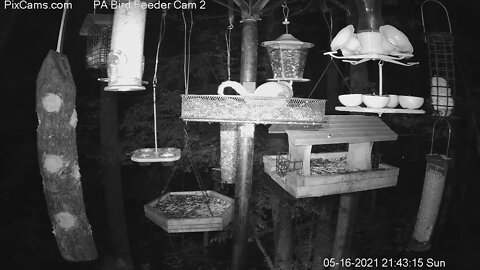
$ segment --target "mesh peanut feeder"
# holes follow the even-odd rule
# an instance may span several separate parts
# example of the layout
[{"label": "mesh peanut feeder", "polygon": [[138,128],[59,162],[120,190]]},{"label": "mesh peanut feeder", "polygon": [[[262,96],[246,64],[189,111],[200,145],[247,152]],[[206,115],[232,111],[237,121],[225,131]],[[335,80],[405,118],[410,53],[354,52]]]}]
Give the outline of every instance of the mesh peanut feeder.
[{"label": "mesh peanut feeder", "polygon": [[86,64],[87,68],[98,69],[106,68],[108,54],[110,50],[110,43],[112,30],[113,18],[112,14],[88,14],[85,19],[83,23],[80,31],[80,35],[86,36],[87,40],[86,57]]},{"label": "mesh peanut feeder", "polygon": [[422,196],[418,212],[416,222],[411,241],[409,245],[409,249],[415,251],[425,251],[429,249],[431,245],[431,238],[435,225],[443,196],[443,192],[448,170],[448,165],[451,160],[448,156],[448,150],[450,141],[451,131],[450,123],[445,119],[448,126],[448,136],[447,147],[445,155],[439,154],[433,154],[433,148],[435,132],[438,122],[443,118],[439,118],[435,123],[433,127],[431,148],[430,153],[426,157],[427,160],[426,171]]}]

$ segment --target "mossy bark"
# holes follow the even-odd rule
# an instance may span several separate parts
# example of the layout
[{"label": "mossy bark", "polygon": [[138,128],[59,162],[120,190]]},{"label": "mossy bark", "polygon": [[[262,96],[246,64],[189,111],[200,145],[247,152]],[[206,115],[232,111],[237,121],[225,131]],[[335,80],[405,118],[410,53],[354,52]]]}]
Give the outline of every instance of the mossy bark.
[{"label": "mossy bark", "polygon": [[90,224],[86,215],[81,184],[76,144],[76,124],[77,118],[75,110],[76,89],[67,58],[63,55],[54,51],[50,51],[44,61],[37,79],[36,98],[36,107],[39,124],[37,130],[38,155],[48,212],[59,249],[64,259],[71,261],[86,261],[96,259],[97,253]]}]

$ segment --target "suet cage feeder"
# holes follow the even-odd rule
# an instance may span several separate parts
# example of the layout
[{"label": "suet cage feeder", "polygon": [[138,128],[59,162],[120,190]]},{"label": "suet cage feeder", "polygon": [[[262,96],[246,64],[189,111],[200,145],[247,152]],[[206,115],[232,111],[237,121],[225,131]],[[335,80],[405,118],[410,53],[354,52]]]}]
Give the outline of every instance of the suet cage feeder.
[{"label": "suet cage feeder", "polygon": [[113,23],[111,43],[111,49],[109,53],[107,61],[108,86],[103,89],[107,91],[128,91],[145,90],[142,79],[144,68],[144,59],[143,55],[146,13],[146,9],[142,7],[140,0],[126,1],[120,5],[115,9]]},{"label": "suet cage feeder", "polygon": [[312,43],[304,42],[297,39],[291,34],[284,34],[275,40],[262,42],[262,46],[266,47],[269,56],[274,78],[269,80],[297,81],[302,82],[310,80],[303,78],[304,70],[308,49],[314,46]]},{"label": "suet cage feeder", "polygon": [[110,44],[112,31],[113,15],[109,14],[88,14],[83,23],[79,34],[86,37],[87,41],[86,54],[86,67],[89,69],[104,69],[107,65],[107,60],[110,49]]}]

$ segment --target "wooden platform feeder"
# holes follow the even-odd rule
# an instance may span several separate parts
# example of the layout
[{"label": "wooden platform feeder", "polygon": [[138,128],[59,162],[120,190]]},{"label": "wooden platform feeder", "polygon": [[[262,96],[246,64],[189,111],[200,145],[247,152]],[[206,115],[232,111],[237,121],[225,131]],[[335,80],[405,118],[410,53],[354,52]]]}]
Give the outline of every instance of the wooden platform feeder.
[{"label": "wooden platform feeder", "polygon": [[197,191],[175,192],[167,193],[159,198],[152,201],[144,206],[145,216],[169,233],[197,232],[214,231],[222,231],[233,219],[234,199],[213,191],[209,190],[207,191]]},{"label": "wooden platform feeder", "polygon": [[[397,135],[378,117],[354,115],[331,115],[325,117],[326,123],[316,126],[272,125],[269,130],[270,133],[287,133],[289,144],[289,155],[295,159],[302,161],[302,172],[289,171],[283,177],[275,170],[276,156],[264,156],[264,171],[279,185],[289,193],[296,198],[319,197],[327,195],[348,193],[382,188],[396,185],[399,169],[389,165],[381,163],[377,169],[372,169],[371,158],[371,153],[373,142],[382,141],[393,141],[397,139]],[[348,152],[322,153],[311,153],[313,145],[335,144],[348,143]]]}]

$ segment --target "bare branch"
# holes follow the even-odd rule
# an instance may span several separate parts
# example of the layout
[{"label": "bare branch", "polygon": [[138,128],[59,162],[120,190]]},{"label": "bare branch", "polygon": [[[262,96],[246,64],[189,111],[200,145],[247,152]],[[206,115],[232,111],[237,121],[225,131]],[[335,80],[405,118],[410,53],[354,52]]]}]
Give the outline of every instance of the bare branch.
[{"label": "bare branch", "polygon": [[236,12],[241,13],[241,10],[238,9],[233,6],[229,6],[229,5],[224,3],[219,0],[213,0],[214,2],[227,8]]},{"label": "bare branch", "polygon": [[253,5],[252,9],[252,13],[256,14],[260,14],[260,13],[265,6],[270,0],[259,0]]},{"label": "bare branch", "polygon": [[250,5],[243,0],[233,0],[240,8],[242,12],[248,12],[250,9]]}]

